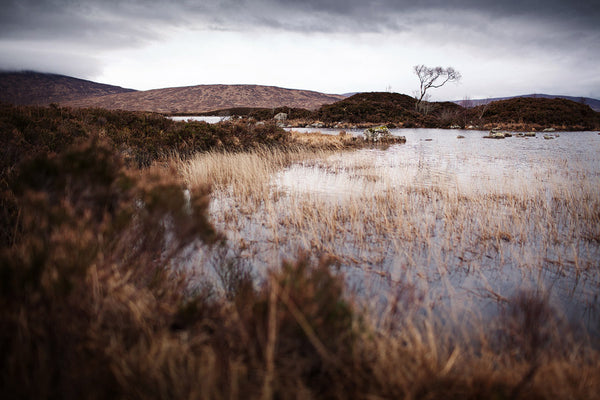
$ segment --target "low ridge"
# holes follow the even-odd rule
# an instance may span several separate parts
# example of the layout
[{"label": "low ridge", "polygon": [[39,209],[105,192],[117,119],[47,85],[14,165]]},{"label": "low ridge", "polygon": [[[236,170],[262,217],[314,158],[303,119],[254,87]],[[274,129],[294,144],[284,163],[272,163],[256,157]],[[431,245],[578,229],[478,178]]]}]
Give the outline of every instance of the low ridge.
[{"label": "low ridge", "polygon": [[539,94],[529,94],[517,96],[501,97],[481,99],[467,99],[452,101],[455,103],[468,108],[474,107],[491,103],[492,102],[502,100],[509,100],[517,98],[532,98],[555,99],[563,99],[590,106],[595,111],[600,111],[600,100],[587,97],[580,97],[560,95]]},{"label": "low ridge", "polygon": [[73,100],[98,96],[121,93],[134,92],[134,89],[128,89],[117,86],[103,84],[95,82],[67,76],[55,74],[34,72],[30,71],[24,71],[20,72],[0,72],[0,101],[18,105],[47,105],[53,103],[61,103]]},{"label": "low ridge", "polygon": [[314,110],[325,104],[329,104],[344,98],[340,95],[330,95],[313,91],[288,89],[271,86],[251,85],[196,85],[198,86],[177,87],[118,94],[74,100],[62,104],[77,107],[99,107],[109,109],[119,109],[133,111],[148,111],[173,114],[198,113],[222,109],[241,107],[272,108],[284,106]]}]

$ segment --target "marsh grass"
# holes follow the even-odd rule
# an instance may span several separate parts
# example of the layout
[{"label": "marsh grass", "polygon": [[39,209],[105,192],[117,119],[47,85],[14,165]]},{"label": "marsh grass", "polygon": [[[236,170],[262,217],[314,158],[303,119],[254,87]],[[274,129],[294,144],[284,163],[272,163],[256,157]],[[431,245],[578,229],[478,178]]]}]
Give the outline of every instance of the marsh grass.
[{"label": "marsh grass", "polygon": [[[375,161],[378,149],[352,154],[321,154],[321,159],[297,158],[293,163],[272,161],[264,153],[254,161],[273,166],[243,182],[260,182],[259,190],[244,191],[241,197],[236,185],[214,186],[210,211],[211,220],[229,239],[228,245],[249,261],[260,276],[275,269],[290,254],[309,252],[313,260],[330,256],[338,266],[337,279],[344,279],[346,295],[357,312],[352,363],[338,369],[336,379],[353,388],[351,397],[384,398],[597,398],[599,362],[597,344],[600,325],[597,294],[600,284],[600,251],[596,237],[600,223],[600,198],[598,176],[575,163],[549,163],[527,175],[503,174],[503,180],[479,174],[468,180],[409,162],[389,165]],[[266,387],[276,381],[276,367],[269,367],[262,394],[274,392]],[[332,358],[313,336],[313,346],[324,362],[330,363]],[[235,156],[227,155],[220,162],[235,166]],[[277,332],[271,332],[268,342],[276,341]],[[239,168],[236,172],[243,176],[247,168]]]},{"label": "marsh grass", "polygon": [[[204,185],[209,181],[216,193],[227,193],[237,199],[244,200],[239,205],[244,206],[244,201],[252,200],[261,202],[265,197],[278,196],[271,189],[270,181],[275,173],[294,164],[300,163],[305,165],[316,163],[337,151],[347,151],[352,148],[365,147],[365,143],[362,139],[343,133],[336,136],[317,133],[303,134],[291,131],[289,141],[289,145],[285,147],[260,147],[251,151],[241,152],[213,151],[197,154],[190,159],[181,159],[173,164],[179,171],[187,185],[191,188]],[[254,203],[249,210],[254,209]]]},{"label": "marsh grass", "polygon": [[[260,272],[276,267],[287,255],[302,251],[335,257],[347,273],[347,283],[367,298],[378,298],[400,284],[408,282],[420,292],[427,306],[438,309],[443,314],[450,307],[453,315],[465,314],[473,308],[485,310],[488,315],[497,314],[500,307],[521,290],[533,290],[547,294],[557,313],[566,315],[597,334],[600,320],[598,299],[594,295],[600,286],[600,249],[596,238],[600,224],[600,183],[597,175],[574,163],[565,168],[564,162],[544,162],[544,166],[528,174],[503,174],[501,179],[479,174],[466,181],[460,176],[407,162],[394,164],[392,170],[388,164],[375,161],[378,150],[369,150],[351,155],[330,154],[327,158],[293,164],[276,174],[263,168],[257,190],[249,190],[241,197],[231,196],[230,187],[212,193],[211,217],[217,227],[228,235],[231,246],[250,259]],[[256,161],[266,164],[273,163],[262,155]],[[234,161],[223,161],[234,166]]]},{"label": "marsh grass", "polygon": [[[392,178],[366,158],[346,164],[349,154],[291,151],[288,155],[260,149],[246,159],[239,154],[207,154],[189,161],[189,171],[181,160],[141,170],[130,170],[113,144],[96,139],[79,141],[53,154],[41,152],[10,168],[3,183],[2,200],[12,211],[0,253],[0,392],[3,398],[115,399],[243,399],[352,398],[460,399],[598,398],[600,366],[596,337],[576,333],[545,290],[521,288],[509,294],[489,284],[501,299],[499,312],[491,315],[476,307],[460,315],[453,304],[440,304],[437,280],[451,293],[460,294],[451,276],[455,268],[470,268],[478,283],[490,267],[509,269],[497,260],[515,258],[513,244],[525,260],[553,259],[541,268],[561,269],[568,279],[574,274],[592,282],[597,270],[589,260],[596,249],[598,198],[594,175],[575,192],[566,184],[547,194],[525,184],[512,196],[510,186],[482,194],[479,186],[447,186],[434,170],[427,185],[413,179],[411,165],[402,166],[400,175]],[[328,195],[316,184],[310,192],[283,185],[285,173],[299,164],[330,179],[348,173],[341,183],[352,185],[344,196]],[[523,225],[515,225],[510,213],[529,214]],[[529,248],[529,243],[548,245],[547,251]],[[562,241],[564,228],[577,239]],[[190,255],[203,251],[211,262]],[[558,214],[556,204],[570,208]],[[484,208],[495,203],[497,214]],[[192,177],[209,171],[201,180]],[[531,271],[541,271],[532,261]]]}]

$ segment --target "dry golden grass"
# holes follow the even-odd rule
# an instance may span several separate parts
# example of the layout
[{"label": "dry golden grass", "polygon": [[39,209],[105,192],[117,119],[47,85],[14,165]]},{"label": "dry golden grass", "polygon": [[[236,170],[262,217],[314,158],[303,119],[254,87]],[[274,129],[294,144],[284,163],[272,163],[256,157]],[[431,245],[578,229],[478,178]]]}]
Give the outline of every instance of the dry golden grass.
[{"label": "dry golden grass", "polygon": [[[226,233],[235,251],[252,262],[260,270],[276,267],[285,258],[300,251],[333,255],[346,267],[357,268],[352,274],[364,293],[377,293],[408,281],[421,292],[429,306],[451,306],[463,311],[491,302],[504,302],[519,290],[553,291],[553,301],[564,301],[580,310],[585,306],[593,316],[599,306],[590,294],[600,288],[600,269],[597,261],[600,256],[600,183],[597,176],[586,176],[583,170],[570,170],[557,163],[554,168],[535,171],[529,176],[510,175],[493,184],[487,178],[464,181],[458,176],[433,173],[422,177],[423,170],[408,164],[395,166],[392,173],[387,165],[375,165],[370,152],[359,154],[329,154],[327,158],[292,165],[276,175],[273,171],[287,164],[271,160],[264,154],[254,160],[259,164],[270,165],[275,169],[260,168],[260,173],[231,186],[214,186],[211,217],[217,228]],[[223,167],[211,166],[218,171],[236,164],[234,156],[223,156]],[[230,172],[242,177],[251,169],[244,167]],[[245,189],[243,196],[230,196],[241,191]]]},{"label": "dry golden grass", "polygon": [[216,189],[224,189],[231,185],[238,189],[245,187],[253,188],[267,182],[271,174],[295,161],[297,152],[266,148],[250,152],[239,153],[217,152],[199,153],[190,160],[181,160],[179,168],[187,185],[192,188],[202,185],[208,182]]},{"label": "dry golden grass", "polygon": [[322,148],[336,150],[346,149],[350,147],[357,147],[362,145],[362,140],[344,132],[346,131],[342,131],[337,135],[328,135],[315,132],[311,133],[300,133],[292,130],[290,134],[293,141],[302,145],[310,147]]},{"label": "dry golden grass", "polygon": [[269,183],[275,173],[295,163],[304,162],[314,162],[323,159],[332,154],[336,150],[345,150],[352,147],[365,146],[365,142],[350,135],[340,135],[336,136],[317,133],[305,134],[291,132],[290,145],[285,148],[269,148],[265,147],[247,152],[222,152],[216,151],[203,153],[199,153],[190,159],[180,160],[174,163],[181,174],[185,183],[191,188],[204,185],[208,182],[217,191],[229,191],[235,196],[250,197],[254,198],[268,196],[270,190]]}]

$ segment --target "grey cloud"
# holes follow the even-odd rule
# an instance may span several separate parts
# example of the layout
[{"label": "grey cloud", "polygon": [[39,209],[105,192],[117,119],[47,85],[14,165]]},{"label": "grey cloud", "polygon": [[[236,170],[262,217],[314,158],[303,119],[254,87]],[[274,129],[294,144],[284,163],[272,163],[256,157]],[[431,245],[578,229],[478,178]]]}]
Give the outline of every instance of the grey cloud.
[{"label": "grey cloud", "polygon": [[[39,1],[29,0],[10,1],[5,6],[0,17],[0,40],[23,41],[59,41],[75,44],[83,44],[94,47],[114,47],[135,45],[160,36],[153,26],[161,26],[151,22],[159,23],[159,14],[144,14],[144,9],[138,9],[134,7],[127,7],[109,2],[81,2],[69,0]],[[128,2],[132,6],[142,3]]]},{"label": "grey cloud", "polygon": [[357,33],[372,32],[389,33],[402,32],[413,33],[423,40],[440,44],[457,42],[474,48],[488,56],[494,56],[492,49],[502,56],[502,51],[548,54],[555,52],[565,52],[578,59],[587,54],[589,64],[597,63],[600,53],[600,8],[588,0],[504,0],[349,0],[4,0],[0,17],[0,43],[46,43],[50,46],[80,47],[87,52],[95,50],[135,47],[162,37],[169,29],[177,27],[207,30],[265,30],[313,33]]},{"label": "grey cloud", "polygon": [[[161,26],[188,25],[203,28],[214,26],[223,29],[275,28],[296,31],[339,32],[370,32],[403,30],[407,28],[406,17],[412,15],[418,15],[426,21],[445,13],[469,12],[477,14],[493,23],[494,19],[509,18],[546,22],[556,28],[565,27],[597,31],[597,22],[600,18],[600,7],[594,7],[589,0],[558,1],[520,0],[461,0],[452,2],[437,0],[371,0],[211,0],[196,1],[186,0],[9,0],[4,3],[0,21],[0,37],[31,36],[47,34],[72,35],[82,31],[90,31],[102,38],[117,30],[133,35],[142,36],[153,32]],[[461,23],[461,21],[437,20],[443,24]],[[121,24],[111,23],[111,18]]]},{"label": "grey cloud", "polygon": [[84,78],[94,76],[100,73],[102,69],[102,64],[99,60],[92,56],[76,54],[58,49],[49,49],[45,50],[22,48],[18,46],[8,46],[0,44],[0,70],[31,70],[70,75]]}]

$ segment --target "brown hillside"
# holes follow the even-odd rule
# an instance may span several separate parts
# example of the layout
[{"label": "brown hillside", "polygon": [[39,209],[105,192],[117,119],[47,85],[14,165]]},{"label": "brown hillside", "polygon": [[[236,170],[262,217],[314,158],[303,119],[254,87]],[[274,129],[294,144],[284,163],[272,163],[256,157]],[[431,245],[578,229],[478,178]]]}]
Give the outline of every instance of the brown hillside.
[{"label": "brown hillside", "polygon": [[108,85],[71,77],[61,75],[32,72],[0,72],[0,101],[11,103],[17,105],[47,105],[51,103],[57,103],[95,96],[101,96],[111,94],[133,92],[133,89],[127,89],[117,86]]},{"label": "brown hillside", "polygon": [[270,86],[250,85],[200,85],[196,86],[167,88],[81,99],[62,103],[65,105],[77,107],[99,107],[109,109],[118,109],[134,111],[149,111],[163,113],[198,113],[221,109],[241,107],[271,108],[284,106],[309,109],[316,109],[325,104],[329,104],[344,98],[340,95],[330,95],[312,91],[288,89]]},{"label": "brown hillside", "polygon": [[404,127],[448,127],[455,124],[456,117],[462,112],[463,108],[456,104],[448,102],[422,103],[422,110],[416,110],[416,99],[405,94],[382,92],[372,92],[370,93],[359,93],[333,104],[322,106],[317,113],[317,118],[321,121],[328,123],[337,122],[359,124],[364,123],[387,124],[399,124]]},{"label": "brown hillside", "polygon": [[520,125],[533,128],[546,127],[554,127],[558,129],[573,130],[585,130],[598,129],[600,125],[600,113],[594,111],[587,105],[560,98],[551,99],[543,98],[512,98],[512,99],[496,101],[485,105],[481,105],[468,110],[472,123],[489,124]]}]

